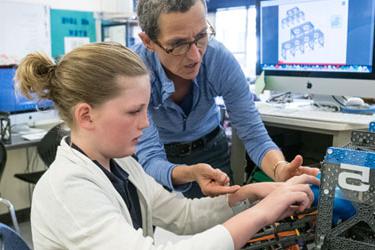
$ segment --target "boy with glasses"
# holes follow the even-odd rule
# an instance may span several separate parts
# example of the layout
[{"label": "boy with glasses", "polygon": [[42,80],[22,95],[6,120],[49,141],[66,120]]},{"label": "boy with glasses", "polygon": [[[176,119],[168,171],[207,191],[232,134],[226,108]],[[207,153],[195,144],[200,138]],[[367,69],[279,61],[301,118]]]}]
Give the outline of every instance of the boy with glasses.
[{"label": "boy with glasses", "polygon": [[150,70],[152,91],[149,108],[150,127],[145,129],[142,137],[137,146],[137,156],[141,164],[149,174],[162,184],[172,190],[182,191],[186,197],[200,197],[204,195],[212,196],[236,191],[239,186],[227,186],[232,175],[229,159],[229,150],[224,131],[220,126],[220,114],[214,98],[222,96],[231,120],[245,146],[250,157],[268,175],[275,180],[284,181],[292,176],[304,173],[316,174],[318,170],[302,167],[302,157],[298,156],[291,162],[286,162],[282,153],[269,137],[256,109],[245,77],[238,63],[228,50],[220,43],[212,39],[215,33],[213,28],[207,21],[207,8],[204,0],[138,0],[137,14],[142,31],[139,35],[143,44],[136,45],[133,50],[140,55]]}]

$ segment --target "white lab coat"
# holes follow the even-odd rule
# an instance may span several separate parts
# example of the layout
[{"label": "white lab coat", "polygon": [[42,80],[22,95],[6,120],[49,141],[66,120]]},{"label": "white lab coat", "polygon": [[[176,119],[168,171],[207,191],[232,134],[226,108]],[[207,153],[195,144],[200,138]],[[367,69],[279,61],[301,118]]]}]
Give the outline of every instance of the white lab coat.
[{"label": "white lab coat", "polygon": [[[115,189],[110,181],[99,167],[83,154],[69,146],[63,139],[57,153],[56,160],[36,185],[33,195],[31,214],[32,235],[35,250],[76,249],[94,250],[141,249],[209,249],[217,250],[234,249],[233,241],[228,231],[220,224],[233,215],[233,211],[228,205],[227,196],[191,200],[179,197],[167,191],[151,177],[146,174],[141,166],[131,157],[115,160],[129,175],[129,180],[137,187],[142,214],[142,230],[135,230],[132,225],[132,221],[125,202]],[[162,246],[155,246],[153,242],[153,230],[152,225],[158,226],[178,234],[196,234],[192,237],[174,244],[170,243]]]}]

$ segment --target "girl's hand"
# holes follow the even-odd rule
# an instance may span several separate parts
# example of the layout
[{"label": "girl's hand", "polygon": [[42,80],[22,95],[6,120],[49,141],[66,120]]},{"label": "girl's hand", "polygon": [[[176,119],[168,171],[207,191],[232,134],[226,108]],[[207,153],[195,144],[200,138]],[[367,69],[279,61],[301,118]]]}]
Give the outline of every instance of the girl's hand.
[{"label": "girl's hand", "polygon": [[283,185],[285,185],[284,183],[272,182],[260,182],[262,183],[258,183],[248,184],[243,186],[238,190],[232,194],[228,194],[228,200],[229,206],[233,207],[237,203],[246,199],[248,199],[250,203],[254,202],[254,201],[262,199],[278,188],[279,188]]}]

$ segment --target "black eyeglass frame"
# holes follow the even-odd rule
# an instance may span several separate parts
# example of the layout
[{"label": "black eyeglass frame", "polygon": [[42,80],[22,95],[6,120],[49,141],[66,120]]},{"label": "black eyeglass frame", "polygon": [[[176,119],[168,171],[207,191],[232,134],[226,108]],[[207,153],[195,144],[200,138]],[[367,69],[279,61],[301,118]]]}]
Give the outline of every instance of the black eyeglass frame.
[{"label": "black eyeglass frame", "polygon": [[[154,44],[155,43],[168,54],[178,56],[186,54],[190,49],[193,43],[194,44],[197,46],[198,46],[198,41],[204,38],[202,37],[197,37],[192,41],[188,42],[184,42],[180,44],[169,49],[162,46],[158,40],[154,40]],[[216,32],[212,25],[207,21],[207,26],[208,24],[207,31],[207,42],[209,42],[216,34]],[[173,51],[177,48],[181,46],[186,46],[184,45],[188,45],[187,49],[184,53],[178,54],[173,54]],[[199,36],[199,35],[200,34],[196,35]]]}]

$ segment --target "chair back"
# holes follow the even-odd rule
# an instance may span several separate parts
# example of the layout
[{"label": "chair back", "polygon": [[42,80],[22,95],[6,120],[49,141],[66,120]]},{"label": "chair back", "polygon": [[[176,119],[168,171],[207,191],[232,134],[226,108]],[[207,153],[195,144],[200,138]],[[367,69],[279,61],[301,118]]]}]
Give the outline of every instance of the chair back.
[{"label": "chair back", "polygon": [[7,152],[5,147],[2,141],[0,139],[0,181],[3,174],[5,167],[7,159]]},{"label": "chair back", "polygon": [[37,151],[40,157],[46,166],[49,167],[55,159],[57,149],[60,144],[62,138],[67,135],[69,134],[69,132],[63,128],[63,124],[58,124],[49,130],[46,134],[37,145]]},{"label": "chair back", "polygon": [[20,235],[16,233],[13,229],[6,225],[2,223],[0,223],[0,249],[3,250],[30,250],[29,246],[26,243],[21,237]]},{"label": "chair back", "polygon": [[[15,229],[18,231],[19,231],[19,227],[18,222],[16,216],[15,209],[13,205],[9,200],[5,199],[0,196],[0,204],[6,205],[9,210],[10,215]],[[5,147],[2,141],[0,139],[0,181],[3,174],[5,167],[7,159],[7,152]],[[0,248],[0,250],[4,249],[2,248]]]}]

